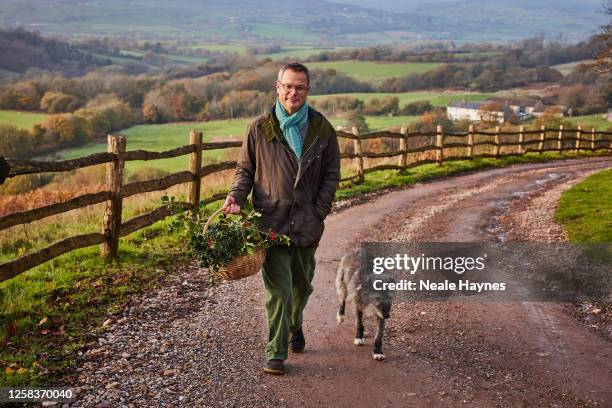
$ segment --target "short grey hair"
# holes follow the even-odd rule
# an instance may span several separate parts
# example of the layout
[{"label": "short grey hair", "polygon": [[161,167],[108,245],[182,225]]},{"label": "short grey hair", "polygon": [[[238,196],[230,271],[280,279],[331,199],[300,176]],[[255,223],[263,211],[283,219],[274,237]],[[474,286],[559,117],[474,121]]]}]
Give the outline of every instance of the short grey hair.
[{"label": "short grey hair", "polygon": [[301,72],[305,73],[307,80],[307,84],[309,87],[310,83],[310,73],[307,67],[304,65],[298,62],[292,62],[286,64],[281,67],[278,73],[278,81],[280,81],[283,75],[286,70],[291,70],[297,72]]}]

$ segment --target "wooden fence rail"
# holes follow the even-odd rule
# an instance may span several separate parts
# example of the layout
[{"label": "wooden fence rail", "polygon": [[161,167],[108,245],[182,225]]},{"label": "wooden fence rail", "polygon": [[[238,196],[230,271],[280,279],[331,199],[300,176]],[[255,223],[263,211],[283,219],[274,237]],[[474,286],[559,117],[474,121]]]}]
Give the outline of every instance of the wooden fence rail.
[{"label": "wooden fence rail", "polygon": [[[122,221],[122,199],[138,194],[163,190],[178,184],[190,183],[188,202],[178,202],[178,208],[185,210],[195,210],[200,205],[223,199],[228,192],[223,192],[201,199],[201,183],[203,177],[222,171],[235,168],[235,161],[228,161],[202,166],[202,151],[240,147],[242,143],[234,141],[229,142],[203,143],[202,132],[190,132],[188,145],[161,152],[153,152],[141,150],[126,151],[127,141],[123,136],[108,135],[108,151],[70,160],[55,162],[7,159],[10,168],[9,177],[28,174],[69,171],[105,163],[107,167],[106,176],[107,190],[79,196],[63,202],[0,216],[0,231],[61,213],[99,203],[105,203],[103,233],[91,233],[68,238],[35,252],[0,265],[0,282],[10,279],[25,271],[63,254],[84,247],[101,244],[101,253],[113,259],[117,257],[119,239],[172,215],[172,211],[162,206],[126,221]],[[383,131],[362,135],[354,127],[351,133],[337,131],[338,137],[353,140],[353,152],[341,153],[341,159],[357,159],[357,174],[343,178],[342,181],[358,180],[363,181],[366,174],[376,171],[392,169],[402,170],[429,163],[442,163],[449,160],[464,160],[478,157],[495,158],[506,156],[519,156],[531,152],[597,151],[603,149],[612,152],[612,132],[564,128],[552,129],[526,130],[522,127],[516,132],[501,132],[499,128],[492,132],[476,131],[472,125],[466,133],[445,133],[440,125],[435,132],[420,133],[408,131],[404,128],[399,132]],[[189,155],[189,170],[146,181],[123,184],[125,162],[136,160],[155,160],[175,157]],[[384,152],[364,151],[364,141],[381,138],[399,139],[399,150]],[[399,156],[397,164],[382,164],[366,168],[364,158],[389,158]],[[430,144],[409,148],[410,139],[415,137],[436,139]],[[478,146],[493,146],[493,152],[475,153]],[[418,158],[417,153],[433,152],[436,158]],[[449,138],[466,137],[466,143],[446,142]],[[487,141],[476,141],[476,136],[493,137]],[[502,147],[517,147],[515,152],[502,151]],[[457,154],[449,149],[465,149],[466,154]],[[503,137],[518,136],[518,140],[502,141]],[[536,139],[526,140],[527,135],[534,135]],[[413,161],[407,162],[411,154],[415,156]],[[547,146],[547,142],[554,142],[554,147]]]}]

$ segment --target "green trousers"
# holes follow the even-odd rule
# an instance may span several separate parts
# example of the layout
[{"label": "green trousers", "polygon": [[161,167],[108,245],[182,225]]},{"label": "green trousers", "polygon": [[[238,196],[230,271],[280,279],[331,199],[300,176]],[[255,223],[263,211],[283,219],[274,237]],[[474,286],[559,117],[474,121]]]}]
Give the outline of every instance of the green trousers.
[{"label": "green trousers", "polygon": [[263,279],[266,291],[266,319],[268,330],[268,341],[265,350],[267,360],[274,359],[286,360],[288,351],[289,332],[297,331],[302,326],[303,311],[313,290],[311,283],[314,275],[315,263],[315,254],[316,248],[307,248],[291,246],[287,247],[276,246],[268,249],[263,268]]}]

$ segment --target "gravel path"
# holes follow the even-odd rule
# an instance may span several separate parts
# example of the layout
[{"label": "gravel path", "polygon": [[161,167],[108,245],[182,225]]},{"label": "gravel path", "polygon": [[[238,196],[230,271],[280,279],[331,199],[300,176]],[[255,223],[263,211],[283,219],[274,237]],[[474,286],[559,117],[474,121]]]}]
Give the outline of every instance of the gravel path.
[{"label": "gravel path", "polygon": [[568,238],[564,228],[553,219],[561,194],[591,175],[600,171],[599,169],[584,172],[575,177],[565,179],[558,174],[553,173],[549,174],[549,182],[558,182],[555,186],[540,193],[539,192],[530,196],[523,197],[523,193],[519,194],[520,198],[514,204],[499,220],[508,232],[508,240],[515,241],[548,242],[566,242]]},{"label": "gravel path", "polygon": [[[610,357],[601,357],[611,347],[566,322],[553,311],[546,310],[531,326],[534,313],[528,315],[519,304],[508,308],[442,303],[396,304],[386,334],[386,363],[373,362],[370,348],[354,348],[351,324],[336,328],[333,278],[341,254],[360,240],[418,239],[423,240],[481,240],[504,231],[509,223],[518,226],[521,220],[534,218],[518,212],[515,218],[504,220],[504,212],[525,200],[525,211],[540,211],[547,204],[535,201],[542,191],[563,190],[572,178],[547,176],[552,172],[578,174],[575,166],[592,167],[588,171],[612,166],[611,158],[521,166],[487,171],[406,188],[332,215],[326,224],[326,234],[317,255],[315,290],[304,317],[308,351],[303,355],[291,355],[288,361],[289,374],[279,378],[262,374],[265,323],[263,317],[263,292],[261,280],[256,277],[210,287],[207,275],[194,264],[184,265],[171,273],[163,287],[136,300],[119,316],[112,317],[105,333],[81,355],[74,384],[81,398],[70,407],[158,407],[385,406],[534,406],[571,406],[595,404],[602,394],[589,395],[589,390],[612,389]],[[540,335],[533,329],[543,321],[550,321],[546,327],[582,347],[583,354],[569,347],[561,362],[556,364],[554,351],[543,342],[551,343],[550,330]],[[549,229],[550,217],[536,228]],[[574,372],[567,372],[567,364],[575,364]],[[554,203],[554,194],[546,202]]]},{"label": "gravel path", "polygon": [[164,287],[137,300],[115,321],[109,324],[107,332],[82,356],[82,366],[78,369],[77,390],[83,398],[71,406],[78,407],[133,407],[150,406],[167,407],[180,406],[201,407],[270,406],[275,397],[268,388],[269,380],[261,372],[263,337],[262,327],[264,323],[260,313],[261,293],[259,279],[246,279],[210,287],[207,274],[193,262],[170,276]]}]

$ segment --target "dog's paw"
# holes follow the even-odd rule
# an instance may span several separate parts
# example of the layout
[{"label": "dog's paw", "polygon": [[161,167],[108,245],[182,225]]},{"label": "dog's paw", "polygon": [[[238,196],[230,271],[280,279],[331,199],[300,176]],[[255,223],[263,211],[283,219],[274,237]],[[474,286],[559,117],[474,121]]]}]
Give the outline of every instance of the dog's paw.
[{"label": "dog's paw", "polygon": [[377,361],[382,361],[386,359],[385,355],[381,353],[374,353],[373,355],[373,359]]},{"label": "dog's paw", "polygon": [[342,324],[344,321],[344,315],[341,315],[339,312],[336,317],[337,318],[337,322],[338,324]]},{"label": "dog's paw", "polygon": [[362,338],[355,338],[354,341],[354,345],[359,346],[363,346],[364,344],[364,339]]}]

